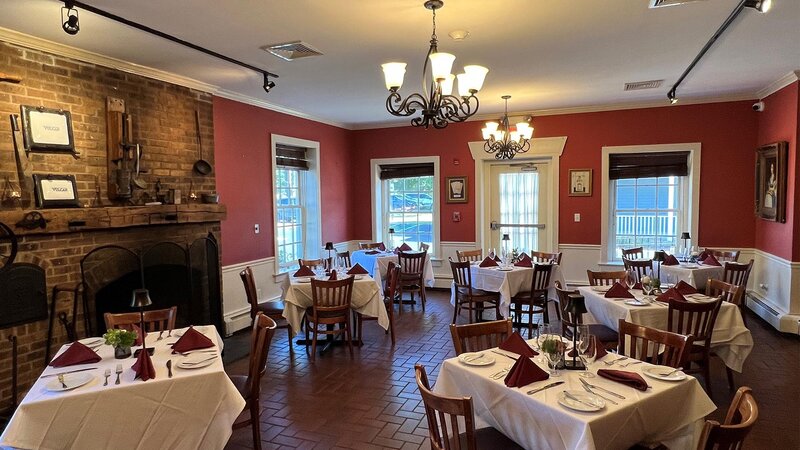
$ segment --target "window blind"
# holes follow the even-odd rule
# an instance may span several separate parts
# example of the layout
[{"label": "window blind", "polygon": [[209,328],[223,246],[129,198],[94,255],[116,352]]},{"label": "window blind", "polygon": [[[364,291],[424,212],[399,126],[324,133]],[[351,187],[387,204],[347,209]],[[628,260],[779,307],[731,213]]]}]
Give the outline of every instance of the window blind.
[{"label": "window blind", "polygon": [[298,147],[281,144],[276,144],[276,165],[284,167],[298,168],[302,170],[309,170],[309,166],[307,158],[307,149],[302,147]]},{"label": "window blind", "polygon": [[434,176],[434,163],[420,163],[418,164],[386,164],[380,166],[380,179],[383,180],[389,179],[408,178],[423,176]]},{"label": "window blind", "polygon": [[633,153],[619,154],[609,154],[609,179],[613,180],[620,179],[677,176],[687,176],[689,172],[688,167],[688,163],[689,151],[684,152]]}]

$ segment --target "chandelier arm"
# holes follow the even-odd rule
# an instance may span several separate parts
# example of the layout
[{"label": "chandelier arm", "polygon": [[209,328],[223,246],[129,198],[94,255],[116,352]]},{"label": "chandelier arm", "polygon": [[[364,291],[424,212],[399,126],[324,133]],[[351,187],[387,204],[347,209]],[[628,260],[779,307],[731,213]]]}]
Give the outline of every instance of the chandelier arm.
[{"label": "chandelier arm", "polygon": [[427,100],[418,93],[411,94],[407,98],[403,99],[398,92],[394,91],[387,97],[386,105],[387,109],[391,114],[404,117],[409,116],[415,113],[420,109],[424,111],[427,107]]}]

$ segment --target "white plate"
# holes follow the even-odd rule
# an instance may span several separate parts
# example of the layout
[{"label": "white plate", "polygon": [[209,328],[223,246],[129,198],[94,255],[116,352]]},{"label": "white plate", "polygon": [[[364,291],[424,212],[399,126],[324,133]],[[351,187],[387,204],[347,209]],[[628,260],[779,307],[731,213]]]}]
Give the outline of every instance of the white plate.
[{"label": "white plate", "polygon": [[[189,370],[203,368],[208,366],[212,364],[218,360],[218,357],[215,355],[201,353],[191,356],[190,356],[175,365],[179,368]],[[202,361],[202,362],[195,364],[196,361]]]},{"label": "white plate", "polygon": [[485,352],[473,353],[463,353],[458,356],[459,361],[464,364],[474,366],[485,366],[493,364],[495,362],[495,358],[488,356]]},{"label": "white plate", "polygon": [[514,267],[511,267],[507,268],[498,268],[499,271],[503,271],[506,272],[515,270],[512,268]]},{"label": "white plate", "polygon": [[354,275],[354,280],[361,280],[365,278],[365,275],[361,274],[359,275]]},{"label": "white plate", "polygon": [[45,387],[48,391],[57,392],[71,390],[84,385],[92,381],[96,377],[92,374],[87,372],[79,372],[81,373],[64,374],[64,384],[68,385],[65,389],[56,376],[45,385]]},{"label": "white plate", "polygon": [[310,283],[313,277],[302,277],[294,279],[299,283]]},{"label": "white plate", "polygon": [[681,381],[687,378],[687,375],[681,371],[677,372],[672,375],[668,377],[661,375],[663,373],[668,373],[674,370],[672,367],[664,366],[653,366],[642,369],[642,373],[651,378],[652,378],[664,381]]},{"label": "white plate", "polygon": [[651,304],[648,302],[642,302],[638,300],[633,299],[629,299],[624,302],[625,304],[635,306],[648,306]]},{"label": "white plate", "polygon": [[599,292],[604,293],[608,291],[611,287],[612,286],[592,286],[591,289],[596,292]]},{"label": "white plate", "polygon": [[[567,408],[578,411],[585,412],[593,412],[601,410],[605,407],[605,402],[598,396],[582,391],[570,390],[572,391],[562,391],[558,396],[558,403]],[[589,404],[585,404],[571,399],[566,396],[565,392],[567,392],[574,397]]]},{"label": "white plate", "polygon": [[692,263],[684,263],[686,264],[681,264],[681,267],[688,268],[697,268],[699,267],[698,264]]}]

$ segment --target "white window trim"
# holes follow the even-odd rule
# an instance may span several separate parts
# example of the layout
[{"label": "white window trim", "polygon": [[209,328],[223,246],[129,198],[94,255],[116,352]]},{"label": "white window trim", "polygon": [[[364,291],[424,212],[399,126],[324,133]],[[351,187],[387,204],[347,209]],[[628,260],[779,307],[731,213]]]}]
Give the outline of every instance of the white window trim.
[{"label": "white window trim", "polygon": [[[319,256],[322,241],[321,232],[322,225],[321,218],[320,147],[319,142],[290,137],[271,133],[272,196],[273,232],[273,247],[275,262],[275,274],[279,275],[282,273],[278,263],[278,242],[276,234],[278,228],[277,223],[277,207],[276,203],[277,193],[275,182],[277,178],[276,147],[279,144],[306,148],[310,150],[308,154],[309,171],[315,181],[311,186],[306,185],[305,195],[304,216],[305,235],[304,242],[304,259],[313,259]],[[315,242],[321,245],[308,245]]]},{"label": "white window trim", "polygon": [[678,143],[674,144],[642,145],[620,146],[608,146],[602,147],[601,186],[601,259],[600,264],[618,264],[619,262],[610,260],[609,236],[610,222],[610,205],[609,154],[670,152],[689,151],[689,172],[688,176],[689,182],[686,187],[688,191],[686,198],[690,198],[690,203],[686,209],[690,226],[690,233],[694,242],[699,242],[698,224],[699,220],[699,210],[701,159],[701,143]]},{"label": "white window trim", "polygon": [[384,229],[384,221],[383,214],[387,205],[384,205],[383,187],[380,178],[380,166],[387,164],[410,164],[433,163],[434,167],[434,179],[433,188],[434,200],[433,221],[432,225],[433,229],[433,242],[431,254],[436,255],[441,255],[440,248],[441,243],[440,236],[440,215],[441,207],[440,186],[441,182],[440,177],[440,156],[426,156],[422,157],[391,158],[377,159],[370,159],[371,186],[373,187],[371,194],[372,216],[372,238],[374,242],[383,241],[384,233],[388,231]]}]

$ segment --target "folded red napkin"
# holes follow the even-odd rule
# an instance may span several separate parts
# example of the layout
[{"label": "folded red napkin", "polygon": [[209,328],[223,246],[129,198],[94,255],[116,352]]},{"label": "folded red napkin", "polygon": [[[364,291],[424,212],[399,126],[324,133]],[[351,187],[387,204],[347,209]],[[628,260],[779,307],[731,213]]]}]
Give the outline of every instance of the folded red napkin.
[{"label": "folded red napkin", "polygon": [[368,250],[370,251],[366,251],[365,254],[370,255],[375,255],[381,253],[381,251],[375,250]]},{"label": "folded red napkin", "polygon": [[386,251],[386,247],[384,243],[382,241],[378,247],[377,247],[380,251],[384,252]]},{"label": "folded red napkin", "polygon": [[634,295],[629,292],[627,288],[618,282],[615,282],[613,286],[604,294],[605,298],[628,298],[632,299],[635,298]]},{"label": "folded red napkin", "polygon": [[698,291],[691,285],[682,280],[678,282],[679,283],[675,286],[675,290],[682,295],[685,295],[696,294]]},{"label": "folded red napkin", "polygon": [[135,373],[134,379],[141,378],[143,382],[151,379],[155,379],[156,374],[149,352],[145,351],[140,351],[135,363],[131,367]]},{"label": "folded red napkin", "polygon": [[75,341],[59,356],[52,360],[49,365],[55,367],[63,367],[72,365],[94,363],[101,361],[101,357],[91,349],[82,343]]},{"label": "folded red napkin", "polygon": [[193,350],[214,347],[215,344],[207,337],[193,328],[194,327],[189,327],[176,343],[172,345],[173,353],[181,353]]},{"label": "folded red napkin", "polygon": [[531,348],[524,340],[518,332],[514,332],[504,341],[500,344],[499,349],[515,353],[525,357],[532,357],[539,354]]},{"label": "folded red napkin", "polygon": [[641,282],[637,282],[633,285],[632,289],[642,290],[643,288]]},{"label": "folded red napkin", "polygon": [[352,275],[364,274],[368,274],[369,272],[365,269],[358,263],[356,263],[351,269],[347,271],[347,274]]},{"label": "folded red napkin", "polygon": [[335,281],[339,278],[337,278],[337,274],[336,270],[334,270],[330,273],[328,281]]},{"label": "folded red napkin", "polygon": [[657,297],[656,300],[662,302],[667,302],[672,299],[679,301],[686,302],[686,300],[680,292],[678,292],[676,288],[670,288]]},{"label": "folded red napkin", "polygon": [[721,266],[720,262],[717,259],[713,254],[709,254],[702,262],[702,264],[706,265],[715,266]]},{"label": "folded red napkin", "polygon": [[530,257],[526,252],[522,252],[518,257],[519,260],[526,259],[530,259]]},{"label": "folded red napkin", "polygon": [[399,248],[400,250],[404,252],[408,252],[413,250],[414,249],[404,242]]},{"label": "folded red napkin", "polygon": [[507,387],[522,387],[538,381],[542,381],[549,378],[549,374],[540,368],[528,358],[520,357],[515,363],[504,380]]},{"label": "folded red napkin", "polygon": [[524,256],[514,263],[515,266],[520,267],[533,267],[533,264],[531,258],[526,255],[523,254]]},{"label": "folded red napkin", "polygon": [[493,259],[489,257],[486,257],[479,265],[479,267],[491,267],[498,266],[497,262]]},{"label": "folded red napkin", "polygon": [[142,332],[141,328],[136,324],[132,324],[133,331],[136,332],[137,336],[134,343],[134,346],[139,346],[143,345],[143,339],[146,338],[147,333],[146,332]]},{"label": "folded red napkin", "polygon": [[314,274],[313,270],[312,270],[307,266],[304,265],[300,267],[300,269],[293,274],[294,277],[313,276]]},{"label": "folded red napkin", "polygon": [[642,391],[646,391],[648,387],[649,387],[644,379],[639,374],[632,372],[618,370],[604,369],[600,369],[596,372],[601,377],[627,385]]},{"label": "folded red napkin", "polygon": [[708,251],[704,250],[698,255],[697,259],[698,261],[702,261],[706,259],[710,254]]},{"label": "folded red napkin", "polygon": [[679,261],[677,259],[674,255],[668,255],[665,259],[661,264],[666,266],[679,265]]}]

